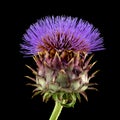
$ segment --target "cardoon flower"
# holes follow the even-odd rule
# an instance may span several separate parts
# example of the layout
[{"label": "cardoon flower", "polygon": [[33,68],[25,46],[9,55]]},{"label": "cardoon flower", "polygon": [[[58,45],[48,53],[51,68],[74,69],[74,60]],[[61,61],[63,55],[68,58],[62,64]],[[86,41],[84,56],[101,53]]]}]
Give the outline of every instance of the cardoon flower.
[{"label": "cardoon flower", "polygon": [[80,101],[81,99],[81,95],[83,95],[87,101],[88,99],[86,93],[86,89],[91,89],[95,90],[97,89],[92,86],[97,84],[95,83],[90,83],[91,78],[93,78],[97,72],[96,70],[93,74],[89,74],[90,69],[91,69],[96,62],[90,63],[91,59],[92,59],[93,55],[91,55],[92,52],[102,50],[104,49],[103,44],[103,40],[100,36],[98,29],[95,29],[92,24],[88,23],[87,21],[83,21],[82,19],[78,20],[77,18],[59,16],[55,17],[45,17],[44,19],[38,20],[35,24],[31,25],[24,35],[23,40],[24,38],[24,42],[21,46],[23,50],[21,51],[27,56],[33,56],[34,59],[36,63],[37,68],[35,70],[29,66],[27,65],[28,68],[32,71],[35,76],[35,78],[34,78],[27,76],[26,77],[34,81],[34,83],[29,85],[35,86],[34,92],[33,96],[39,94],[43,95],[43,101],[47,102],[51,97],[55,102],[55,107],[52,114],[50,118],[50,120],[56,120],[58,117],[62,109],[62,107],[74,107],[75,104],[77,99]]}]

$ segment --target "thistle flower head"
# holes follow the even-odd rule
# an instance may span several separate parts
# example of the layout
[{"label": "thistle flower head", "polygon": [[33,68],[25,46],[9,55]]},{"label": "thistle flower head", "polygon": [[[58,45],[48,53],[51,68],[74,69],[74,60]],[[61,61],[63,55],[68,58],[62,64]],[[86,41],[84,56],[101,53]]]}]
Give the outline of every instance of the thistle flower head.
[{"label": "thistle flower head", "polygon": [[55,101],[59,101],[61,105],[68,107],[73,107],[76,102],[77,99],[81,100],[80,99],[80,95],[82,94],[85,98],[87,101],[87,96],[85,92],[88,89],[96,89],[90,86],[95,85],[97,84],[95,83],[89,83],[90,79],[94,77],[97,72],[97,71],[91,74],[92,75],[88,74],[90,70],[96,62],[92,63],[90,63],[91,58],[92,60],[93,55],[89,57],[88,58],[88,53],[90,53],[94,51],[102,50],[104,49],[103,45],[103,41],[98,30],[94,28],[92,24],[90,24],[86,21],[81,20],[83,19],[77,20],[77,18],[66,17],[62,17],[58,16],[56,17],[46,17],[43,21],[42,19],[30,26],[30,27],[24,35],[24,42],[21,46],[23,50],[23,53],[27,55],[33,55],[33,57],[36,63],[37,67],[36,71],[29,66],[27,66],[27,67],[32,70],[32,71],[36,78],[32,78],[28,76],[25,76],[35,82],[34,84],[28,84],[36,87],[34,91],[33,90],[34,94],[33,96],[39,94],[40,92],[43,96],[43,101],[48,101],[50,97],[51,99],[52,97]]},{"label": "thistle flower head", "polygon": [[88,22],[81,19],[79,20],[76,18],[68,17],[59,16],[55,17],[45,17],[45,19],[38,20],[35,24],[31,25],[24,35],[23,40],[24,38],[24,42],[25,43],[21,44],[23,50],[25,51],[22,53],[29,55],[35,55],[39,52],[46,50],[49,51],[52,49],[56,50],[57,51],[71,50],[78,51],[91,52],[100,50],[104,49],[103,46],[103,41],[98,30],[99,29],[95,29],[92,24],[88,23]]}]

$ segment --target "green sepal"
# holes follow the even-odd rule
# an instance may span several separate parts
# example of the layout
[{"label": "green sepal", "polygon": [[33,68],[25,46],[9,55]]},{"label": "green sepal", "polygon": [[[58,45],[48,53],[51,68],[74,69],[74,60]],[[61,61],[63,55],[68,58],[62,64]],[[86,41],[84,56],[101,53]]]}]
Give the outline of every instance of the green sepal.
[{"label": "green sepal", "polygon": [[43,101],[46,102],[47,102],[52,95],[50,92],[45,92],[43,96]]},{"label": "green sepal", "polygon": [[35,94],[32,95],[32,98],[36,96],[41,93],[41,91],[37,91],[33,93]]},{"label": "green sepal", "polygon": [[68,77],[64,70],[60,70],[58,73],[56,80],[57,83],[62,87],[63,87],[63,88],[68,86]]},{"label": "green sepal", "polygon": [[79,100],[80,103],[81,101],[80,93],[75,93],[76,98]]},{"label": "green sepal", "polygon": [[66,100],[67,102],[63,104],[62,102],[61,105],[63,105],[63,106],[68,108],[73,107],[74,107],[74,106],[76,102],[76,97],[74,93],[70,93],[68,98]]},{"label": "green sepal", "polygon": [[40,85],[41,85],[42,88],[45,88],[46,82],[44,78],[39,76],[36,76],[36,83]]},{"label": "green sepal", "polygon": [[75,81],[75,80],[71,82],[71,88],[74,90],[76,90],[81,86],[80,81]]},{"label": "green sepal", "polygon": [[58,84],[53,83],[55,84],[52,83],[50,84],[49,85],[49,90],[54,93],[55,92],[59,90],[60,88],[58,85]]}]

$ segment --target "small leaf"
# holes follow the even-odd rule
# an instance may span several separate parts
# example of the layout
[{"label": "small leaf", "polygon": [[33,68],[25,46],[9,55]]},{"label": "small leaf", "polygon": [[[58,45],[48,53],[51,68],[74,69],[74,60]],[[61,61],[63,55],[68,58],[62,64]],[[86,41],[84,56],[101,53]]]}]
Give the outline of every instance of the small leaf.
[{"label": "small leaf", "polygon": [[39,68],[41,66],[41,62],[38,57],[39,56],[33,56],[33,58]]},{"label": "small leaf", "polygon": [[101,70],[98,70],[96,71],[90,75],[91,76],[87,79],[89,80],[94,77],[95,77],[96,73],[97,73]]},{"label": "small leaf", "polygon": [[72,93],[73,90],[70,88],[71,89],[65,88],[60,88],[61,91],[68,93]]},{"label": "small leaf", "polygon": [[34,69],[27,65],[25,66],[30,69],[33,73],[33,74],[37,75],[37,73]]},{"label": "small leaf", "polygon": [[36,76],[36,83],[40,85],[41,85],[42,88],[45,88],[46,82],[44,78],[39,76]]},{"label": "small leaf", "polygon": [[47,92],[43,95],[43,101],[47,102],[51,96],[51,93]]},{"label": "small leaf", "polygon": [[87,102],[88,100],[88,98],[86,93],[84,92],[79,93],[83,95],[83,96],[86,100]]},{"label": "small leaf", "polygon": [[36,82],[35,78],[33,78],[29,76],[24,76],[27,78],[35,82]]},{"label": "small leaf", "polygon": [[71,87],[73,90],[77,90],[81,85],[80,86],[80,81],[72,81],[71,83]]},{"label": "small leaf", "polygon": [[63,106],[69,108],[70,107],[74,107],[74,106],[76,102],[76,97],[74,93],[73,94],[71,93],[69,94],[68,103],[63,104],[62,102],[62,104]]},{"label": "small leaf", "polygon": [[84,85],[88,86],[99,85],[97,83],[85,83]]},{"label": "small leaf", "polygon": [[91,65],[90,63],[86,69],[89,70],[95,65],[97,61],[93,62]]},{"label": "small leaf", "polygon": [[60,88],[58,85],[59,84],[49,84],[49,89],[54,92],[58,91]]},{"label": "small leaf", "polygon": [[86,69],[89,63],[93,57],[95,55],[91,55],[85,63],[84,67],[82,68],[85,69]]},{"label": "small leaf", "polygon": [[93,90],[98,91],[98,89],[93,87],[88,87],[88,90]]},{"label": "small leaf", "polygon": [[41,91],[38,91],[36,92],[32,95],[32,98],[41,93]]},{"label": "small leaf", "polygon": [[62,64],[61,59],[58,53],[56,52],[52,62],[53,67],[58,69],[59,68],[60,69]]},{"label": "small leaf", "polygon": [[35,87],[39,87],[41,85],[36,84],[28,83],[26,85],[34,86]]},{"label": "small leaf", "polygon": [[80,54],[79,51],[78,51],[75,57],[75,66],[78,66],[80,58]]},{"label": "small leaf", "polygon": [[54,93],[52,96],[52,98],[56,101],[60,102],[61,104],[63,97],[64,93],[62,92],[58,92],[60,93]]},{"label": "small leaf", "polygon": [[52,79],[54,71],[50,68],[49,67],[47,64],[44,64],[45,68],[45,74],[46,82],[51,82],[53,78]]},{"label": "small leaf", "polygon": [[38,87],[37,88],[32,91],[34,92],[43,90],[42,89],[42,87],[40,86]]},{"label": "small leaf", "polygon": [[82,92],[86,90],[87,88],[88,90],[88,86],[84,85],[80,88],[80,92]]},{"label": "small leaf", "polygon": [[75,93],[76,96],[79,101],[80,102],[81,102],[81,98],[79,93]]},{"label": "small leaf", "polygon": [[68,86],[69,82],[68,77],[66,73],[62,68],[58,73],[56,80],[57,83],[62,87],[63,87],[63,88]]}]

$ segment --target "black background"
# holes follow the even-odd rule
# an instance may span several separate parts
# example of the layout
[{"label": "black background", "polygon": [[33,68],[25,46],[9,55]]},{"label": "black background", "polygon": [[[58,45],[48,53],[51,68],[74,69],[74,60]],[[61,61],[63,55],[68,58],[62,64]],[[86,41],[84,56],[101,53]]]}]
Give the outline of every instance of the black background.
[{"label": "black background", "polygon": [[[92,81],[99,83],[99,86],[97,87],[99,90],[98,92],[94,91],[88,91],[88,102],[82,97],[82,103],[77,102],[74,108],[64,108],[59,118],[61,120],[68,120],[66,119],[73,120],[92,119],[94,120],[99,119],[103,119],[106,117],[116,117],[116,113],[115,113],[117,105],[117,98],[116,93],[117,89],[115,79],[115,73],[116,73],[114,68],[115,64],[115,46],[114,48],[115,42],[114,36],[115,30],[115,20],[116,16],[112,10],[111,12],[111,7],[106,7],[103,11],[104,4],[100,4],[103,5],[99,7],[94,5],[90,7],[88,3],[86,7],[85,5],[77,5],[70,6],[68,5],[60,6],[58,1],[56,8],[55,5],[47,7],[46,4],[42,5],[42,4],[34,6],[30,5],[32,6],[22,4],[18,4],[14,7],[12,19],[13,18],[12,24],[13,28],[9,31],[13,33],[13,39],[8,43],[11,43],[7,46],[11,45],[10,50],[12,51],[12,55],[6,60],[10,60],[9,64],[12,66],[8,69],[11,74],[12,78],[7,83],[9,90],[7,91],[6,100],[5,107],[4,107],[6,114],[7,112],[12,119],[31,119],[48,120],[49,117],[54,107],[54,103],[51,99],[49,102],[45,103],[42,102],[42,96],[36,96],[35,98],[31,99],[33,87],[25,85],[30,81],[23,76],[27,75],[31,75],[31,73],[25,66],[25,64],[31,65],[34,69],[35,65],[32,58],[23,58],[23,56],[20,52],[20,48],[19,44],[22,43],[22,36],[32,23],[35,23],[39,19],[43,17],[48,16],[54,15],[55,16],[59,15],[63,15],[81,18],[91,23],[101,31],[101,35],[104,39],[104,42],[106,50],[97,52],[95,54],[94,60],[98,61],[94,69],[100,69],[100,71]],[[8,54],[9,56],[9,49]]]}]

